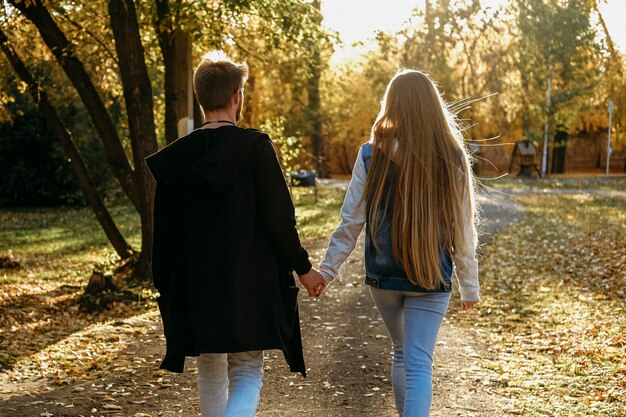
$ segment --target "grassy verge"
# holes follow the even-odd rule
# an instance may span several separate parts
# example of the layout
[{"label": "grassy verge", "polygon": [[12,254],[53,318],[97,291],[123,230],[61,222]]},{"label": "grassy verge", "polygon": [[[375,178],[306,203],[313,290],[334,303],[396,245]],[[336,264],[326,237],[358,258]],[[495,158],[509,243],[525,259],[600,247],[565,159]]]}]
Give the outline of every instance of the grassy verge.
[{"label": "grassy verge", "polygon": [[617,190],[626,191],[626,176],[622,175],[612,176],[607,178],[603,177],[579,178],[553,177],[543,179],[537,178],[519,178],[513,175],[509,175],[505,177],[497,179],[482,178],[479,183],[485,186],[499,189],[506,188],[541,189],[577,189],[607,191],[613,191]]},{"label": "grassy verge", "polygon": [[493,242],[484,249],[481,265],[481,274],[483,298],[480,309],[471,315],[455,315],[456,319],[482,328],[490,335],[489,350],[494,359],[487,364],[488,372],[494,373],[502,394],[514,400],[514,414],[532,417],[547,416],[589,416],[626,417],[626,234],[626,200],[577,195],[529,195],[516,198],[525,206],[527,217],[523,223],[496,236]]},{"label": "grassy verge", "polygon": [[[112,250],[105,235],[97,222],[93,213],[89,208],[62,208],[49,208],[0,210],[0,256],[14,256],[23,268],[15,271],[0,271],[0,284],[51,281],[58,284],[78,285],[85,280],[85,275],[90,273],[94,265],[103,262]],[[131,206],[117,206],[110,209],[112,215],[123,234],[134,247],[140,247],[140,228],[139,217]]]},{"label": "grassy verge", "polygon": [[[22,265],[23,269],[12,271],[0,271],[0,284],[49,281],[70,285],[81,285],[95,264],[105,261],[111,254],[112,249],[89,208],[39,208],[32,209],[0,210],[0,256],[14,256]],[[319,187],[316,203],[313,190],[306,188],[292,188],[292,194],[295,206],[299,230],[303,239],[313,239],[329,236],[339,222],[339,212],[345,191],[337,188]],[[138,216],[131,206],[117,206],[110,209],[115,220],[124,235],[136,249],[140,246],[140,225]]]},{"label": "grassy verge", "polygon": [[339,214],[345,193],[345,190],[333,187],[318,187],[317,203],[315,202],[314,191],[309,189],[299,188],[292,188],[292,194],[296,211],[296,215],[299,233],[303,239],[327,239],[338,225],[341,218]]}]

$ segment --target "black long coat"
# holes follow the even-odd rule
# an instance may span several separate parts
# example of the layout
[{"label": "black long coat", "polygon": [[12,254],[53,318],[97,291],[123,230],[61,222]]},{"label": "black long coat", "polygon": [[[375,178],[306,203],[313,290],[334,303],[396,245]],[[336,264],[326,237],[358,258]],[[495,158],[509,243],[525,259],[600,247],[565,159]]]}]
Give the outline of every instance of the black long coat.
[{"label": "black long coat", "polygon": [[167,351],[160,368],[182,373],[186,356],[196,356],[202,353],[220,353],[272,349],[282,349],[291,370],[305,375],[297,302],[298,289],[290,272],[307,273],[311,267],[307,253],[301,245],[296,228],[294,209],[275,151],[267,134],[230,125],[214,129],[198,129],[147,158],[146,162],[157,183],[154,210],[153,269],[154,284],[160,294],[158,302],[163,321]]}]

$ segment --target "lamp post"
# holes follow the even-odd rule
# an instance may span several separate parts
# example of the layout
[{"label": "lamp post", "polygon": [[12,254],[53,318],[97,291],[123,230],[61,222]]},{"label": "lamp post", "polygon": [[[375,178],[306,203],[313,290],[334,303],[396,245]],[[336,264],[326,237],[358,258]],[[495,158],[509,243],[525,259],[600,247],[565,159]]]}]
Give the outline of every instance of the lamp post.
[{"label": "lamp post", "polygon": [[614,102],[610,99],[608,103],[609,121],[608,128],[607,149],[607,153],[606,172],[606,176],[609,176],[610,158],[612,152],[611,141],[611,134],[612,116],[614,109]]},{"label": "lamp post", "polygon": [[545,178],[547,172],[548,152],[548,141],[549,127],[550,117],[551,95],[551,86],[552,88],[551,78],[550,63],[548,66],[547,92],[546,101],[546,120],[544,128],[544,137],[542,154],[541,173],[541,178]]}]

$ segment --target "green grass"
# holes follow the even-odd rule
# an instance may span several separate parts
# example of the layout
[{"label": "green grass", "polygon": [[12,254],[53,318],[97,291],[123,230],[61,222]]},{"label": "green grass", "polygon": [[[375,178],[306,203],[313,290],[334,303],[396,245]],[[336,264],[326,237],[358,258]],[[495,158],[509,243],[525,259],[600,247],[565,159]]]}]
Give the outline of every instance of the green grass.
[{"label": "green grass", "polygon": [[[84,283],[85,275],[90,272],[94,265],[105,260],[113,250],[90,208],[74,208],[62,207],[51,208],[0,210],[0,256],[13,256],[22,266],[20,270],[0,272],[0,283],[48,280],[53,280],[68,284]],[[122,232],[134,248],[140,245],[140,228],[139,217],[131,206],[117,206],[110,209],[111,213]]]},{"label": "green grass", "polygon": [[[52,208],[48,209],[26,209],[11,211],[0,211],[0,221],[2,225],[0,229],[0,251],[6,251],[10,250],[22,252],[26,251],[37,254],[44,254],[67,255],[90,248],[106,246],[108,242],[105,235],[101,231],[93,213],[90,208]],[[110,209],[113,217],[124,235],[136,244],[140,236],[139,221],[138,216],[131,206],[118,206]]]},{"label": "green grass", "polygon": [[318,193],[317,204],[315,201],[314,190],[306,188],[298,188],[294,187],[292,190],[292,196],[296,210],[296,214],[298,229],[302,239],[313,239],[328,238],[338,225],[341,219],[340,214],[341,207],[345,193],[345,191],[341,189],[333,187],[318,187]]}]

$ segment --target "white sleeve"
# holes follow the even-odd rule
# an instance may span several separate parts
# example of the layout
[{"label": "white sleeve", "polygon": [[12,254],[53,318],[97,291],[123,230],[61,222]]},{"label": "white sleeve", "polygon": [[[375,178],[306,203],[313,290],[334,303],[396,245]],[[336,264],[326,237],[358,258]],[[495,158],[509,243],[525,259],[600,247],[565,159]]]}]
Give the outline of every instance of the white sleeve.
[{"label": "white sleeve", "polygon": [[327,285],[338,276],[338,272],[340,268],[355,248],[357,240],[361,232],[366,221],[366,203],[361,201],[364,192],[366,177],[366,171],[360,151],[354,166],[350,183],[348,187],[341,211],[342,220],[338,227],[331,235],[329,245],[319,269]]},{"label": "white sleeve", "polygon": [[478,274],[478,262],[476,258],[476,246],[477,242],[475,226],[473,221],[470,217],[470,200],[465,198],[465,204],[463,212],[463,221],[464,227],[463,232],[464,236],[460,240],[465,247],[461,250],[455,250],[453,255],[457,280],[462,301],[480,301]]}]

